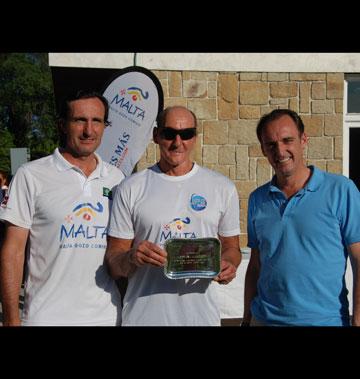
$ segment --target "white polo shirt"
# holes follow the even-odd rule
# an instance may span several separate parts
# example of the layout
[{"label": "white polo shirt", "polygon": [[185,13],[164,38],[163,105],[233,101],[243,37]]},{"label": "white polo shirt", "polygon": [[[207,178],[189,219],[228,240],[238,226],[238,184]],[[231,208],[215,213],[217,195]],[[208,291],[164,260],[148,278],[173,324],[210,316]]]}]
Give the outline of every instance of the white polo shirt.
[{"label": "white polo shirt", "polygon": [[106,163],[97,155],[98,165],[88,178],[79,168],[69,163],[56,149],[52,155],[22,165],[18,170],[11,184],[7,204],[2,204],[0,211],[0,218],[16,225],[30,230],[27,255],[27,274],[25,284],[25,298],[22,319],[23,325],[115,325],[121,322],[121,308],[120,295],[115,283],[109,276],[103,263],[106,246],[106,239],[110,208],[112,203],[110,191],[124,178],[123,173],[117,168]]}]

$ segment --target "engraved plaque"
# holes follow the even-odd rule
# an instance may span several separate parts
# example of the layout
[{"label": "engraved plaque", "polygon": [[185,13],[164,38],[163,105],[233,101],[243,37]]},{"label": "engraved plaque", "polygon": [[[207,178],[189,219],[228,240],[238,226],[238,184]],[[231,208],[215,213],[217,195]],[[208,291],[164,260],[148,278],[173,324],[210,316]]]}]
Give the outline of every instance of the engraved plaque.
[{"label": "engraved plaque", "polygon": [[171,279],[196,278],[211,278],[215,277],[219,274],[220,270],[221,244],[220,240],[216,238],[196,238],[194,239],[171,239],[165,242],[164,249],[166,250],[168,255],[166,264],[164,268],[164,272],[167,277]]}]

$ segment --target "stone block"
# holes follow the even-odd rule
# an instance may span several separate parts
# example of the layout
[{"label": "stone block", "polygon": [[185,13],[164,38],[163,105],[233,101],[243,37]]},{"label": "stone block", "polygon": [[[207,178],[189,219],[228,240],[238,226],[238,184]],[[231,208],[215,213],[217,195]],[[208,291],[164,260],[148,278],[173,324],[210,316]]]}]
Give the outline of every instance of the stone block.
[{"label": "stone block", "polygon": [[262,117],[263,115],[271,112],[272,110],[277,109],[278,109],[278,106],[274,105],[267,105],[265,106],[261,106],[260,109],[260,113]]},{"label": "stone block", "polygon": [[326,81],[327,83],[327,98],[330,99],[342,99],[344,95],[344,74],[342,73],[329,73],[328,72]]},{"label": "stone block", "polygon": [[151,166],[152,166],[152,165],[145,161],[141,160],[136,164],[135,168],[135,172],[139,172]]},{"label": "stone block", "polygon": [[168,79],[169,87],[169,96],[172,97],[181,97],[182,95],[182,77],[181,72],[175,71],[171,71],[170,70]]},{"label": "stone block", "polygon": [[334,158],[337,159],[343,159],[343,137],[341,136],[336,136],[334,139]]},{"label": "stone block", "polygon": [[233,144],[248,145],[257,143],[256,128],[257,124],[256,120],[239,120],[237,121],[229,121],[229,140]]},{"label": "stone block", "polygon": [[233,165],[232,164],[229,168],[229,177],[231,180],[235,180],[236,178],[236,167]]},{"label": "stone block", "polygon": [[236,163],[235,154],[235,146],[231,145],[227,145],[229,146],[221,146],[219,147],[218,156],[218,163],[221,165],[232,165]]},{"label": "stone block", "polygon": [[169,98],[169,97],[164,99],[164,108],[166,108],[172,106],[182,106],[186,107],[187,105],[187,101],[186,99],[182,97],[176,98]]},{"label": "stone block", "polygon": [[305,128],[305,132],[308,136],[312,137],[313,136],[317,136],[321,137],[323,135],[324,125],[324,115],[301,115]]},{"label": "stone block", "polygon": [[236,146],[236,179],[247,180],[249,180],[249,164],[248,151],[248,147],[246,146]]},{"label": "stone block", "polygon": [[263,153],[262,152],[260,143],[256,144],[254,144],[249,146],[249,157],[263,157]]},{"label": "stone block", "polygon": [[161,79],[159,80],[162,87],[163,93],[164,98],[170,97],[169,96],[168,79]]},{"label": "stone block", "polygon": [[249,161],[249,180],[251,181],[255,181],[256,179],[256,174],[257,158],[250,158]]},{"label": "stone block", "polygon": [[248,150],[248,146],[236,146],[236,179],[247,180],[249,180],[249,161]]},{"label": "stone block", "polygon": [[325,135],[330,136],[341,136],[343,133],[343,118],[341,114],[337,114],[333,115],[325,115]]},{"label": "stone block", "polygon": [[299,99],[296,97],[294,97],[289,99],[289,104],[288,108],[291,110],[295,111],[295,112],[299,113]]},{"label": "stone block", "polygon": [[166,71],[155,70],[151,70],[151,71],[159,80],[163,79],[167,79],[168,77],[168,72]]},{"label": "stone block", "polygon": [[228,123],[224,121],[207,121],[203,123],[204,143],[206,145],[223,145],[228,143]]},{"label": "stone block", "polygon": [[238,180],[249,180],[249,165],[247,164],[241,163],[243,164],[237,164],[235,167],[236,172],[235,175],[235,179]]},{"label": "stone block", "polygon": [[343,114],[343,99],[339,100],[335,100],[335,113],[338,113]]},{"label": "stone block", "polygon": [[270,98],[269,104],[275,106],[283,108],[287,108],[288,106],[288,98],[272,98],[271,100]]},{"label": "stone block", "polygon": [[247,230],[247,222],[248,204],[248,200],[246,199],[241,199],[240,202],[240,230],[244,230],[243,231]]},{"label": "stone block", "polygon": [[299,81],[325,81],[326,79],[326,74],[320,73],[290,73],[290,80]]},{"label": "stone block", "polygon": [[197,137],[196,141],[195,148],[191,153],[190,155],[190,159],[191,159],[200,165],[204,164],[203,163],[202,148],[202,134],[198,134]]},{"label": "stone block", "polygon": [[240,73],[240,81],[260,81],[262,78],[262,73],[257,73],[247,72],[245,73]]},{"label": "stone block", "polygon": [[310,93],[311,83],[307,82],[301,82],[299,85],[299,97],[300,95],[299,104],[299,111],[302,113],[309,113],[310,111]]},{"label": "stone block", "polygon": [[311,95],[312,99],[315,99],[320,100],[326,99],[326,87],[325,82],[313,82],[311,88]]},{"label": "stone block", "polygon": [[217,82],[215,81],[211,81],[207,82],[207,88],[208,98],[216,98],[217,96]]},{"label": "stone block", "polygon": [[241,105],[263,105],[268,104],[269,98],[269,84],[264,82],[259,82],[243,81],[245,82],[240,81],[239,92],[240,96],[239,100]]},{"label": "stone block", "polygon": [[311,105],[312,113],[317,114],[329,114],[334,113],[335,109],[335,105],[333,100],[313,100],[311,103]]},{"label": "stone block", "polygon": [[203,166],[206,167],[211,170],[215,171],[228,177],[229,177],[229,167],[231,166],[225,165],[221,165],[204,163]]},{"label": "stone block", "polygon": [[238,81],[236,75],[219,75],[218,100],[218,118],[223,120],[236,119],[238,118]]},{"label": "stone block", "polygon": [[331,161],[327,161],[327,172],[333,173],[336,174],[343,174],[342,160],[329,160]]},{"label": "stone block", "polygon": [[266,158],[259,158],[258,160],[257,158],[256,178],[257,186],[260,186],[266,183],[271,180],[272,174],[272,170],[271,166]]},{"label": "stone block", "polygon": [[324,171],[326,171],[327,170],[326,165],[326,160],[315,160],[309,159],[306,161],[306,165],[308,166],[312,165]]},{"label": "stone block", "polygon": [[207,83],[206,81],[194,80],[187,80],[183,82],[183,91],[184,97],[193,98],[202,98],[206,97],[207,93]]},{"label": "stone block", "polygon": [[280,82],[285,81],[289,81],[289,74],[287,73],[268,73],[267,79],[269,82],[272,81]]},{"label": "stone block", "polygon": [[146,162],[155,164],[154,163],[156,162],[156,146],[154,142],[152,141],[151,141],[148,146],[146,150]]},{"label": "stone block", "polygon": [[188,108],[193,112],[194,112],[198,119],[209,120],[213,120],[217,118],[216,101],[216,99],[190,99],[192,100],[188,100]]},{"label": "stone block", "polygon": [[247,105],[240,105],[239,108],[239,118],[246,119],[254,119],[258,120],[260,117],[260,108],[259,106]]},{"label": "stone block", "polygon": [[[248,239],[247,234],[245,233],[241,233],[239,237],[239,239],[240,249],[244,249],[243,248],[247,247]],[[247,228],[243,229],[246,230],[246,229]]]},{"label": "stone block", "polygon": [[309,139],[308,146],[308,158],[311,159],[332,159],[333,157],[333,138],[329,137],[313,137]]},{"label": "stone block", "polygon": [[245,181],[235,180],[234,182],[236,187],[238,191],[239,197],[241,199],[248,199],[251,192],[252,192],[256,189],[257,185],[258,184],[254,181]]},{"label": "stone block", "polygon": [[182,79],[185,80],[190,80],[191,78],[191,72],[189,71],[182,71]]},{"label": "stone block", "polygon": [[210,145],[208,146],[203,146],[203,161],[204,163],[213,164],[217,164],[218,162],[218,146],[216,145]]},{"label": "stone block", "polygon": [[270,83],[270,95],[274,98],[285,98],[294,97],[298,95],[298,86],[296,82],[283,82],[275,83],[277,82],[273,83]]},{"label": "stone block", "polygon": [[191,79],[198,80],[205,80],[203,81],[213,80],[211,81],[217,80],[218,73],[214,72],[196,71],[192,71],[191,74]]},{"label": "stone block", "polygon": [[237,164],[241,164],[248,161],[248,155],[249,157],[248,150],[248,146],[244,145],[239,145],[241,146],[236,146],[235,152],[236,156],[236,162]]}]

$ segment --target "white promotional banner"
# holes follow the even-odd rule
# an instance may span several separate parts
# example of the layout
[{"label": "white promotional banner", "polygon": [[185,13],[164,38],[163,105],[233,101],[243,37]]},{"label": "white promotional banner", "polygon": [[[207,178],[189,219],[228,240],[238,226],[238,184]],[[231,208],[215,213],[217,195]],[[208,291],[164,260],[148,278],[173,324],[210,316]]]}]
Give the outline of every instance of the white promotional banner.
[{"label": "white promotional banner", "polygon": [[131,174],[136,164],[144,153],[152,137],[152,132],[158,112],[162,110],[163,104],[163,94],[160,82],[153,73],[143,67],[135,66],[124,69],[120,75],[111,81],[111,82],[106,88],[103,94],[109,103],[109,115],[108,120],[112,123],[105,130],[101,144],[96,152],[101,156],[103,160],[117,167],[127,176]]}]

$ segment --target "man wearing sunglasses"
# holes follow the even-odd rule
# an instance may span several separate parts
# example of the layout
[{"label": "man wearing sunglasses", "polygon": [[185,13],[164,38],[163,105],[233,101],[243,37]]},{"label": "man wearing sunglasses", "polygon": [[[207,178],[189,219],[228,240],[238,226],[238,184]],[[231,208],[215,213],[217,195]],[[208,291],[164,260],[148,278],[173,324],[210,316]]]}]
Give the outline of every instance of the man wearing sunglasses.
[{"label": "man wearing sunglasses", "polygon": [[[158,115],[156,128],[153,133],[154,142],[159,145],[160,159],[157,164],[127,178],[119,187],[114,199],[109,229],[108,245],[105,257],[105,261],[113,278],[128,277],[129,282],[125,297],[122,317],[124,326],[135,325],[180,326],[220,325],[220,313],[214,280],[222,284],[227,284],[235,277],[237,268],[241,260],[239,244],[239,201],[236,187],[227,177],[198,165],[190,158],[196,144],[197,124],[196,116],[185,107],[175,106],[166,109]],[[218,237],[222,242],[221,271],[215,279],[168,279],[163,272],[167,254],[163,247],[165,242],[171,238],[202,238],[205,237]]]}]

